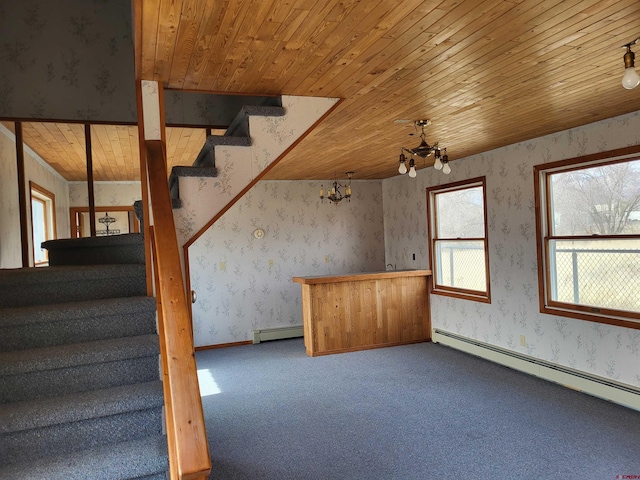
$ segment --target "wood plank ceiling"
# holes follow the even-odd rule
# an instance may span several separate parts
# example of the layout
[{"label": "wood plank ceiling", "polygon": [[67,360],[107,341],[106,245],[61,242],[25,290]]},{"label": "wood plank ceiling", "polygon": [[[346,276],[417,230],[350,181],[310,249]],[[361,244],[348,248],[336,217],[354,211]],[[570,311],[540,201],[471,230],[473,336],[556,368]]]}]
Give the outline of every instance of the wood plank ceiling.
[{"label": "wood plank ceiling", "polygon": [[[86,172],[86,153],[84,125],[46,122],[23,122],[23,137],[26,144],[68,181],[85,181],[87,177]],[[138,134],[137,126],[121,125],[91,125],[93,174],[95,181],[132,181],[140,179]],[[168,174],[174,165],[191,165],[205,142],[205,129],[168,127],[166,132],[167,140]],[[14,132],[14,122],[2,122],[4,126]]]},{"label": "wood plank ceiling", "polygon": [[[140,78],[160,80],[166,87],[223,93],[276,94],[336,97],[345,99],[325,121],[300,143],[268,174],[268,179],[322,179],[353,170],[356,178],[385,178],[396,175],[399,146],[414,147],[420,143],[412,123],[396,124],[394,120],[430,119],[433,123],[425,128],[427,141],[447,148],[451,161],[470,155],[640,109],[640,87],[627,91],[620,84],[624,68],[622,46],[640,36],[640,1],[634,0],[137,0],[141,5],[141,51],[137,53]],[[92,126],[96,180],[123,180],[139,178],[137,141],[134,127]],[[77,157],[85,142],[75,126],[25,125],[25,140],[69,180],[85,179],[84,157]],[[170,164],[190,165],[204,142],[204,130],[171,129],[167,139]]]},{"label": "wood plank ceiling", "polygon": [[141,77],[161,81],[170,88],[223,92],[341,97],[345,101],[311,134],[300,143],[267,177],[273,179],[327,179],[327,172],[356,171],[355,178],[384,178],[396,175],[399,146],[415,147],[420,143],[411,124],[395,125],[394,119],[430,119],[433,123],[425,129],[428,142],[446,146],[451,160],[640,109],[640,87],[627,92],[620,83],[624,68],[622,46],[640,36],[640,2],[634,0],[273,0],[159,0],[142,2]]}]

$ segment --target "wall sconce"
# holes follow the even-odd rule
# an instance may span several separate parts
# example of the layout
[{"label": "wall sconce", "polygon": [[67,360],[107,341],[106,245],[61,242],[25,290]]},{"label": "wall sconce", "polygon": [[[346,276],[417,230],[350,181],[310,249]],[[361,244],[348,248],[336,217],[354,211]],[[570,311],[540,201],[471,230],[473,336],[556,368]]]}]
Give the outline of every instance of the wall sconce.
[{"label": "wall sconce", "polygon": [[640,84],[640,75],[636,72],[634,63],[635,55],[631,50],[631,46],[635,45],[638,39],[625,45],[622,47],[627,49],[626,53],[625,53],[623,58],[625,66],[625,72],[622,79],[622,84],[625,89],[632,89]]}]

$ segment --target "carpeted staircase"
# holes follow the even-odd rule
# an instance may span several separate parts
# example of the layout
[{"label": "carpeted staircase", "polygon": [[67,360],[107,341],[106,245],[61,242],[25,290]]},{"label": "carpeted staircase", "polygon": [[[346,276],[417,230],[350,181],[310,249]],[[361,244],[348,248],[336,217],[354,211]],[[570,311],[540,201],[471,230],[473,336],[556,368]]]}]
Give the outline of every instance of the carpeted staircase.
[{"label": "carpeted staircase", "polygon": [[[42,268],[0,270],[0,479],[164,479],[168,468],[166,437],[163,433],[163,393],[159,372],[159,348],[156,330],[155,299],[146,296],[145,267],[143,263],[127,263],[145,255],[118,259],[117,247],[107,254],[101,249],[108,240],[96,238],[96,257],[103,264],[89,264],[90,250],[82,251],[80,265],[60,265]],[[59,242],[70,262],[74,263],[74,256],[69,254],[70,240]],[[114,239],[128,244],[137,243],[143,248],[141,238]],[[49,254],[56,257],[54,243]]]}]

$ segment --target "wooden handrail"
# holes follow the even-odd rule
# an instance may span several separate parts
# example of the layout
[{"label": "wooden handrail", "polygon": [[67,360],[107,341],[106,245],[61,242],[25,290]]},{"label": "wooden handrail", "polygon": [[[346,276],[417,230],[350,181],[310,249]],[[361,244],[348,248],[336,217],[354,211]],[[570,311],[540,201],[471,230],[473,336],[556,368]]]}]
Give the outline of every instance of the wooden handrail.
[{"label": "wooden handrail", "polygon": [[154,225],[150,240],[153,246],[153,260],[161,351],[171,479],[185,480],[206,478],[210,472],[211,466],[204,418],[199,390],[191,327],[183,281],[177,240],[166,173],[166,155],[162,140],[146,141],[149,188]]}]

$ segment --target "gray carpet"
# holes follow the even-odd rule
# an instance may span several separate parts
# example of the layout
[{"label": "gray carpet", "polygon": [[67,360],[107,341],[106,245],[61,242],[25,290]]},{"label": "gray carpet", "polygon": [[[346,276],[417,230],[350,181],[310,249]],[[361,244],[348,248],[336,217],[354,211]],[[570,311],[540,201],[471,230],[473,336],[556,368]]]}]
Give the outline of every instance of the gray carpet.
[{"label": "gray carpet", "polygon": [[214,393],[203,397],[213,469],[210,479],[438,479],[461,478],[486,479],[529,478],[552,479],[611,479],[640,474],[640,413],[477,358],[440,345],[428,343],[313,358],[307,357],[301,339],[197,352],[198,369],[215,382],[203,381],[200,387]]}]

